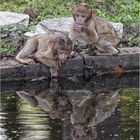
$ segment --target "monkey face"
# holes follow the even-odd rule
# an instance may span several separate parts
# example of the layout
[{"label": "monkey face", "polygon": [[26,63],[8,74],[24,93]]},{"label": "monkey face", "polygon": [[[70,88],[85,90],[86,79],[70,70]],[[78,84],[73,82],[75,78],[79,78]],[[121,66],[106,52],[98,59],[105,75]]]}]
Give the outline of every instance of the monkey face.
[{"label": "monkey face", "polygon": [[88,18],[87,14],[86,13],[82,13],[76,12],[74,16],[75,20],[76,23],[82,25],[85,23]]},{"label": "monkey face", "polygon": [[72,11],[73,16],[76,23],[81,25],[85,24],[88,20],[89,19],[91,18],[92,14],[92,8],[90,7],[91,6],[85,3],[80,3],[82,4],[75,5]]},{"label": "monkey face", "polygon": [[69,57],[69,53],[68,53],[64,51],[59,50],[57,51],[58,55],[58,58],[60,62],[60,63],[64,63],[68,58]]},{"label": "monkey face", "polygon": [[87,127],[83,125],[77,124],[75,125],[74,126],[74,127],[72,131],[72,134],[73,140],[92,140],[97,138],[97,132],[95,128],[89,126]]}]

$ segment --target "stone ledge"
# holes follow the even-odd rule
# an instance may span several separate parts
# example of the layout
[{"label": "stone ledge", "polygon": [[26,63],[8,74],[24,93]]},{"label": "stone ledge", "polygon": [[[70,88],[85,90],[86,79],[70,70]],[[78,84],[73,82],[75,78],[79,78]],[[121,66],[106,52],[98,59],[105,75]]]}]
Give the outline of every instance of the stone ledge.
[{"label": "stone ledge", "polygon": [[[133,74],[127,73],[128,74],[123,74],[123,75],[119,77],[113,76],[104,76],[94,77],[89,81],[85,81],[87,80],[83,78],[85,77],[72,77],[58,78],[58,83],[61,88],[65,90],[84,90],[82,89],[89,90],[94,90],[105,89],[111,90],[115,89],[130,88],[138,88],[139,86],[139,78],[138,73]],[[45,90],[49,88],[50,88],[51,83],[52,81],[44,78],[40,78],[38,79],[27,80],[23,80],[17,81],[18,80],[6,81],[2,81],[1,86],[1,92],[4,93],[9,93],[17,91],[24,91],[32,93],[37,93]],[[81,93],[80,91],[79,95]]]},{"label": "stone ledge", "polygon": [[[100,76],[106,74],[111,74],[113,73],[112,68],[119,65],[120,66],[124,69],[124,73],[133,72],[135,72],[139,70],[139,48],[137,47],[133,48],[125,48],[121,49],[121,54],[117,56],[85,56],[84,62],[82,58],[83,57],[79,57],[72,59],[67,60],[62,66],[59,71],[59,76],[62,77],[84,76],[89,77],[95,76]],[[43,65],[43,64],[38,63],[29,65],[24,65],[20,64],[13,60],[10,60],[8,61],[3,62],[5,61],[0,62],[1,80],[13,80],[28,79],[32,79],[41,77],[45,77],[48,79],[50,79],[50,74],[49,69],[48,67]],[[127,51],[124,50],[126,49]]]},{"label": "stone ledge", "polygon": [[[8,60],[10,61],[2,62],[0,64],[1,80],[14,80],[18,79],[16,80],[26,79],[30,79],[42,77],[44,76],[45,77],[48,79],[50,79],[50,75],[49,68],[44,65],[39,63],[28,65],[24,65],[20,64],[13,60]],[[5,62],[5,66],[4,64]]]}]

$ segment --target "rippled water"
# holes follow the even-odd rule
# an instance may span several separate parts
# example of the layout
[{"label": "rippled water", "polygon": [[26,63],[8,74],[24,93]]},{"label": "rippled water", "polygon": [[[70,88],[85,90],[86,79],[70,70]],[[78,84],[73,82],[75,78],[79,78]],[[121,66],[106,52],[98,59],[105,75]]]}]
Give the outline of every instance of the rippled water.
[{"label": "rippled water", "polygon": [[50,84],[50,88],[47,88],[40,91],[38,90],[32,90],[37,88],[36,86],[31,88],[31,90],[27,90],[26,86],[21,90],[10,92],[5,92],[7,91],[1,93],[1,110],[0,117],[1,121],[0,124],[1,140],[93,140],[91,139],[100,140],[139,140],[138,134],[139,135],[138,129],[139,111],[138,113],[139,106],[138,102],[139,98],[139,89],[137,88],[128,87],[108,89],[102,88],[94,90],[88,90],[84,88],[76,89],[60,88],[60,83],[54,82]]}]

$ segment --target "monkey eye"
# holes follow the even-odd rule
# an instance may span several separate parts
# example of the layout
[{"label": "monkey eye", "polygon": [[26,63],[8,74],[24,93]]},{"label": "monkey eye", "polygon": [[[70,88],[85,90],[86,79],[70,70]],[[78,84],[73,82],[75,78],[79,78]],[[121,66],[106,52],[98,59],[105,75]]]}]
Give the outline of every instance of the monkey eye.
[{"label": "monkey eye", "polygon": [[65,40],[63,39],[59,39],[59,43],[60,45],[64,45],[65,44]]},{"label": "monkey eye", "polygon": [[77,17],[79,17],[79,14],[77,13],[74,15]]},{"label": "monkey eye", "polygon": [[81,16],[84,18],[87,16],[83,15]]}]

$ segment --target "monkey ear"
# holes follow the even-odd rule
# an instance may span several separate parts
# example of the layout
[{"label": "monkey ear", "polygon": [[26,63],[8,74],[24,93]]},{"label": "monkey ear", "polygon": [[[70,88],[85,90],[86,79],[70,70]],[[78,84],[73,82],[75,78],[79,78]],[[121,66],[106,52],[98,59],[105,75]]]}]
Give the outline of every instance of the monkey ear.
[{"label": "monkey ear", "polygon": [[74,14],[75,12],[75,7],[77,6],[75,6],[71,9],[71,13]]},{"label": "monkey ear", "polygon": [[54,46],[55,42],[54,40],[50,39],[49,39],[47,44],[50,46]]},{"label": "monkey ear", "polygon": [[96,15],[96,9],[92,9],[92,16],[95,17]]}]

